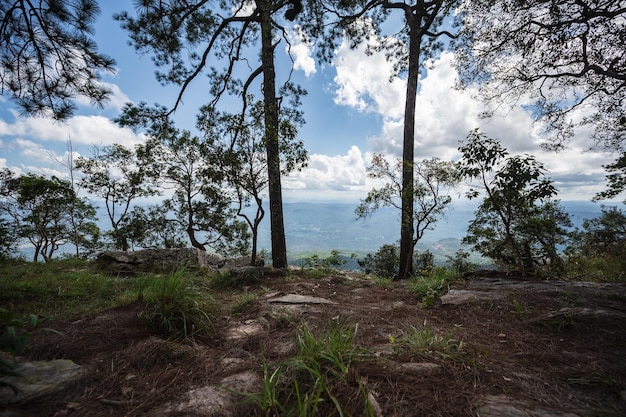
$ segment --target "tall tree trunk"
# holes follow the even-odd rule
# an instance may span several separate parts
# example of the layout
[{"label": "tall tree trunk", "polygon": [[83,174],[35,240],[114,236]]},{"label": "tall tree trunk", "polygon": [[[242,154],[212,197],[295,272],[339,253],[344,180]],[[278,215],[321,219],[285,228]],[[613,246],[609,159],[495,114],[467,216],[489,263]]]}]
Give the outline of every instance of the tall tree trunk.
[{"label": "tall tree trunk", "polygon": [[281,179],[279,146],[278,129],[278,103],[276,97],[274,57],[273,32],[271,17],[271,3],[267,1],[256,1],[260,12],[261,37],[262,43],[261,61],[263,76],[263,89],[265,113],[265,135],[268,171],[268,185],[270,209],[271,240],[272,252],[272,260],[274,268],[284,268],[288,267],[283,213]]},{"label": "tall tree trunk", "polygon": [[421,47],[421,30],[419,26],[421,18],[411,15],[412,19],[408,23],[410,27],[409,61],[404,122],[402,180],[402,208],[400,248],[400,263],[399,278],[403,279],[407,278],[413,274],[413,268],[414,230],[413,226],[414,208],[414,145],[415,127],[416,99],[418,86],[419,66]]}]

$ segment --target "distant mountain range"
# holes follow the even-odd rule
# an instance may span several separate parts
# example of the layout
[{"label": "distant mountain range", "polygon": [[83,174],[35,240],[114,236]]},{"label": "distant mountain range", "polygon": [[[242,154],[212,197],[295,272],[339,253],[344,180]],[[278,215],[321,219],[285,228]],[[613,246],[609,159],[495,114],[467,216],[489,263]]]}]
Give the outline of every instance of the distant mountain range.
[{"label": "distant mountain range", "polygon": [[[285,228],[288,251],[293,254],[314,253],[323,254],[335,249],[345,253],[361,253],[374,252],[384,244],[396,243],[399,239],[400,227],[399,211],[394,208],[383,208],[365,220],[357,220],[354,213],[357,204],[335,203],[284,203]],[[466,202],[459,202],[454,204],[443,218],[435,224],[433,230],[426,231],[423,239],[418,245],[419,250],[430,249],[433,253],[443,250],[452,254],[461,247],[460,240],[465,236],[468,224],[473,218],[477,204]],[[596,217],[601,214],[600,204],[584,201],[560,202],[571,217],[574,226],[580,227],[584,219]],[[259,246],[266,249],[271,247],[270,241],[269,222],[266,218],[261,227]]]},{"label": "distant mountain range", "polygon": [[[399,209],[391,208],[382,208],[367,219],[357,219],[354,212],[358,204],[340,203],[284,203],[285,228],[289,262],[293,265],[301,265],[302,260],[315,254],[324,259],[333,249],[348,257],[353,254],[361,258],[368,253],[375,253],[383,244],[392,244],[399,241],[400,227]],[[445,217],[435,224],[433,230],[426,231],[422,240],[416,245],[419,251],[429,250],[433,253],[436,263],[445,263],[448,256],[453,256],[462,247],[461,240],[465,235],[467,227],[473,217],[477,204],[469,202],[457,202],[448,211]],[[575,227],[581,227],[583,220],[599,216],[601,205],[586,201],[570,201],[561,203],[570,216]],[[269,211],[266,207],[266,217],[261,224],[259,236],[259,248],[269,252],[271,246],[269,224]],[[32,247],[24,247],[21,252],[28,260],[33,255]],[[346,267],[350,269],[357,263],[352,259]],[[476,256],[470,260],[480,262],[480,258]],[[103,223],[101,227],[108,226]]]}]

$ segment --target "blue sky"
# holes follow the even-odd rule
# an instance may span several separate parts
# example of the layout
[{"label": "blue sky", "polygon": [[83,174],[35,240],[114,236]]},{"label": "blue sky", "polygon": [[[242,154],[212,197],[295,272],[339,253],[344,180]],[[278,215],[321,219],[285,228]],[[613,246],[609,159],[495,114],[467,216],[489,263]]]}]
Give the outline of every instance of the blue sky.
[{"label": "blue sky", "polygon": [[[342,201],[358,203],[373,185],[364,172],[373,154],[382,152],[399,157],[401,152],[405,81],[400,79],[388,80],[392,65],[382,54],[366,56],[363,47],[353,51],[343,45],[337,50],[332,63],[321,66],[313,61],[313,49],[298,41],[294,32],[296,69],[293,79],[309,92],[302,104],[307,123],[299,134],[310,154],[309,168],[283,179],[285,201]],[[7,167],[19,173],[29,172],[67,177],[69,172],[58,162],[66,160],[67,144],[71,137],[75,153],[91,157],[93,145],[121,143],[129,147],[146,139],[126,129],[121,129],[112,122],[125,102],[156,102],[171,107],[179,90],[175,86],[163,87],[155,80],[153,63],[148,55],[139,56],[128,43],[126,34],[112,18],[113,13],[133,8],[130,0],[101,1],[103,11],[97,23],[95,37],[100,51],[117,59],[117,73],[102,79],[115,91],[112,99],[101,110],[80,102],[78,114],[63,124],[44,119],[20,117],[17,108],[0,96],[0,168]],[[430,63],[421,83],[416,120],[416,158],[458,159],[457,145],[471,130],[478,127],[490,136],[499,139],[510,152],[533,154],[544,163],[560,191],[561,200],[588,200],[604,186],[604,171],[601,166],[614,160],[613,155],[589,150],[588,131],[578,131],[566,151],[558,154],[541,151],[541,126],[534,125],[530,115],[521,108],[503,109],[489,121],[478,118],[485,106],[473,98],[473,92],[453,90],[456,75],[450,53],[443,53],[437,60]],[[207,86],[200,77],[184,97],[184,106],[175,114],[179,128],[193,129],[198,107],[208,101]],[[277,54],[278,66],[288,63],[283,48]],[[581,108],[573,117],[584,118],[585,109]]]}]

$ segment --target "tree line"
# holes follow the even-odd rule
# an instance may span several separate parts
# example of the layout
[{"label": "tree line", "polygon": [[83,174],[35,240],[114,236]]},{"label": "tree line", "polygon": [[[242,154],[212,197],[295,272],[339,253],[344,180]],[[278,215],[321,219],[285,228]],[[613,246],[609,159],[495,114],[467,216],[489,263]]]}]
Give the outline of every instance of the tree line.
[{"label": "tree line", "polygon": [[[225,139],[207,139],[212,128],[224,129],[231,139],[221,160],[236,158],[241,128],[256,110],[269,200],[273,266],[280,268],[287,266],[282,205],[281,176],[304,164],[303,148],[296,138],[298,124],[304,120],[297,110],[304,90],[292,83],[289,76],[278,84],[275,60],[276,48],[281,41],[290,49],[289,30],[295,30],[317,47],[319,61],[329,60],[340,41],[347,39],[353,48],[366,39],[384,39],[370,44],[370,50],[384,51],[395,64],[394,76],[407,78],[400,190],[401,212],[399,277],[413,274],[412,252],[424,221],[415,209],[415,194],[422,191],[416,183],[414,145],[416,97],[420,72],[426,60],[445,48],[456,50],[460,87],[478,85],[482,99],[496,107],[512,106],[521,101],[545,127],[546,145],[557,148],[565,144],[579,126],[592,126],[591,144],[614,151],[618,159],[607,167],[608,189],[598,197],[614,197],[624,190],[626,173],[624,163],[626,67],[626,52],[622,46],[626,31],[623,21],[626,9],[621,1],[561,0],[519,2],[511,0],[485,1],[438,0],[416,0],[408,3],[385,0],[268,0],[212,2],[205,0],[167,2],[150,0],[139,3],[133,15],[127,11],[115,15],[138,52],[152,54],[159,82],[180,86],[171,110],[163,106],[129,105],[119,123],[147,129],[153,138],[163,138],[174,133],[168,119],[192,84],[201,82],[200,75],[208,74],[210,96],[198,114],[199,142]],[[36,4],[22,0],[0,1],[0,32],[1,90],[27,114],[46,114],[63,121],[75,111],[74,98],[86,97],[99,105],[111,93],[99,82],[102,72],[113,71],[115,60],[99,52],[90,36],[99,8],[97,0],[43,1]],[[194,183],[170,199],[170,208],[184,215],[182,223],[193,245],[198,222],[206,221],[192,216]],[[240,111],[230,116],[232,131],[219,126],[219,104],[228,97],[239,97]],[[485,209],[499,211],[503,221],[512,214],[494,198]],[[119,224],[113,225],[126,212],[123,205],[109,215],[114,233]],[[241,187],[243,201],[256,201],[255,193]],[[263,217],[262,209],[247,223],[253,231],[256,221]],[[537,189],[532,195],[552,196],[549,187]],[[211,197],[201,203],[219,208],[219,202]],[[463,175],[476,174],[476,167],[463,167]],[[532,161],[519,159],[510,162],[519,166]],[[200,152],[203,163],[211,165],[212,161]],[[573,113],[580,108],[585,110],[582,119]],[[100,193],[115,192],[105,184]],[[400,20],[389,20],[395,11],[400,14]],[[94,166],[93,176],[100,175],[100,168]],[[528,181],[537,181],[530,169]],[[290,110],[283,107],[283,101],[290,101]],[[227,171],[222,180],[232,181]],[[103,157],[114,150],[106,149]]]}]

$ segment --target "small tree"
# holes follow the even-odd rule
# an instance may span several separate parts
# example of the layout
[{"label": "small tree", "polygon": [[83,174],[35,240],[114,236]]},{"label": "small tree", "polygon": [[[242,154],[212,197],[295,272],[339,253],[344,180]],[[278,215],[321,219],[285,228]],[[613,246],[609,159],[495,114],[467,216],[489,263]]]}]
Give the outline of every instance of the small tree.
[{"label": "small tree", "polygon": [[[446,209],[452,200],[450,194],[451,190],[459,184],[461,179],[456,164],[433,158],[416,163],[414,168],[415,176],[412,189],[415,210],[412,216],[413,222],[411,226],[413,233],[411,254],[416,244],[423,238],[425,232],[432,229],[434,225],[444,214]],[[395,207],[402,211],[402,196],[406,189],[402,183],[403,162],[399,158],[393,166],[384,156],[379,154],[374,156],[371,164],[367,169],[369,178],[379,179],[387,182],[380,188],[371,190],[355,211],[358,218],[366,218],[381,207],[388,206]],[[399,265],[405,271],[413,271],[413,256],[407,260],[411,265]],[[398,276],[402,276],[402,271],[399,271]]]},{"label": "small tree", "polygon": [[396,279],[398,276],[400,256],[399,255],[399,245],[395,244],[386,244],[381,246],[377,252],[373,254],[369,253],[362,259],[358,259],[359,266],[364,269],[366,273],[373,273],[377,276],[387,278]]},{"label": "small tree", "polygon": [[463,242],[470,245],[481,254],[507,266],[513,266],[523,272],[533,273],[542,260],[547,259],[555,264],[561,264],[555,245],[563,242],[570,219],[552,198],[557,192],[550,179],[546,178],[544,166],[531,156],[510,156],[497,140],[489,138],[475,129],[458,148],[461,152],[460,171],[467,180],[477,180],[478,184],[472,184],[466,196],[472,200],[484,192],[484,198],[468,228],[468,233]]},{"label": "small tree", "polygon": [[[10,217],[13,228],[16,232],[18,237],[28,240],[34,247],[33,261],[37,262],[40,256],[46,261],[50,260],[59,247],[72,240],[76,232],[80,233],[80,240],[89,241],[87,234],[93,235],[91,241],[97,240],[99,231],[92,220],[95,219],[95,209],[83,200],[78,199],[69,183],[54,177],[49,179],[31,174],[18,177],[10,177],[6,183],[0,203],[0,210]],[[71,208],[75,210],[74,216],[79,219],[83,227],[74,230]]]},{"label": "small tree", "polygon": [[[262,102],[253,102],[252,95],[248,100],[253,103],[250,107],[248,116],[243,121],[240,115],[229,115],[209,116],[213,113],[211,108],[205,106],[199,118],[199,124],[205,135],[221,138],[224,154],[221,158],[227,182],[234,188],[238,204],[237,215],[245,219],[252,235],[251,265],[256,264],[259,226],[265,215],[263,205],[267,188],[269,184],[266,153],[264,107]],[[281,174],[285,176],[306,166],[308,156],[302,141],[297,140],[298,126],[304,123],[301,112],[294,107],[283,106],[280,110],[278,135],[281,164]],[[291,104],[295,104],[293,98],[297,100],[300,93],[291,96]]]},{"label": "small tree", "polygon": [[599,217],[584,220],[582,227],[583,231],[577,231],[574,239],[572,239],[569,249],[572,252],[577,252],[584,256],[597,257],[623,257],[626,252],[626,213],[615,207],[609,207],[601,206],[601,214]]},{"label": "small tree", "polygon": [[103,148],[94,147],[94,156],[90,158],[78,157],[75,167],[85,175],[78,184],[92,194],[104,200],[108,216],[112,229],[110,233],[116,248],[123,250],[129,250],[129,243],[127,238],[120,230],[120,226],[127,218],[133,202],[138,198],[151,196],[159,194],[154,186],[151,175],[141,163],[135,151],[118,144],[114,144]]},{"label": "small tree", "polygon": [[[143,103],[138,106],[127,105],[117,122],[123,126],[130,126],[136,129],[145,128],[149,139],[144,146],[138,149],[141,165],[160,186],[173,192],[171,196],[164,201],[161,207],[162,215],[185,232],[192,246],[204,251],[209,247],[227,253],[241,253],[247,250],[247,237],[244,224],[235,220],[236,216],[233,204],[235,197],[227,182],[223,148],[220,135],[215,132],[198,137],[185,130],[181,131],[174,126],[167,116],[167,110],[162,107],[150,108]],[[212,117],[210,123],[218,123]],[[169,218],[167,212],[172,214]]]}]

